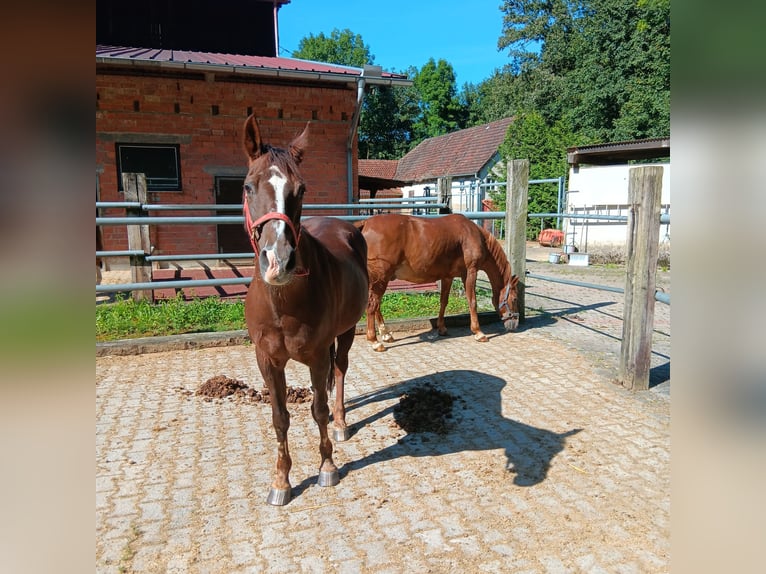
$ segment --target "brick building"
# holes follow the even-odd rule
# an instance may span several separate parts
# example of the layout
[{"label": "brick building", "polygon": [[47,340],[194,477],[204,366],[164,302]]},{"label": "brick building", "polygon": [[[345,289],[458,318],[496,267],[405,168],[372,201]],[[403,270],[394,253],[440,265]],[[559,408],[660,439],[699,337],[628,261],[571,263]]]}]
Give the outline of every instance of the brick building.
[{"label": "brick building", "polygon": [[[280,6],[290,1],[277,0],[246,3],[229,2],[236,11],[228,11],[228,21],[246,20],[246,14],[235,15],[245,3],[259,23],[259,43],[253,43],[254,53],[245,53],[242,44],[231,44],[238,52],[226,50],[227,43],[242,40],[232,28],[205,43],[196,38],[204,28],[193,23],[225,11],[227,0],[195,3],[195,13],[184,12],[185,29],[177,24],[168,31],[171,22],[177,22],[172,10],[183,10],[183,3],[161,2],[130,3],[131,11],[124,11],[125,3],[104,0],[97,2],[96,89],[96,195],[98,201],[122,201],[121,172],[143,172],[147,175],[148,202],[167,204],[241,204],[241,190],[247,164],[241,143],[242,124],[249,113],[257,115],[265,142],[284,146],[310,122],[310,145],[301,168],[308,185],[305,203],[346,203],[358,198],[357,124],[365,90],[374,85],[411,85],[405,76],[383,72],[379,67],[354,68],[278,57],[277,13]],[[150,227],[153,254],[234,253],[251,249],[240,225],[168,225]],[[119,250],[128,247],[124,226],[103,226],[103,250]],[[209,215],[208,211],[178,212],[160,214]],[[101,215],[123,215],[123,210],[103,209]],[[166,34],[152,33],[164,22]]]}]

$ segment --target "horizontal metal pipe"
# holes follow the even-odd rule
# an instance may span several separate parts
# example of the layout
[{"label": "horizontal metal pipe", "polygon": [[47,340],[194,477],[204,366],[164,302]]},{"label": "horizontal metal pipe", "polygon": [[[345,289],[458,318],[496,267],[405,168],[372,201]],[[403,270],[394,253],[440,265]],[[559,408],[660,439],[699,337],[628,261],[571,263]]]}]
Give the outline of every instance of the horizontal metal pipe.
[{"label": "horizontal metal pipe", "polygon": [[559,178],[548,178],[546,179],[537,179],[529,180],[528,183],[531,184],[554,183],[558,183],[559,182]]},{"label": "horizontal metal pipe", "polygon": [[141,208],[145,211],[168,211],[172,210],[183,211],[198,211],[202,210],[217,211],[242,211],[242,204],[144,204]]},{"label": "horizontal metal pipe", "polygon": [[[620,293],[624,293],[624,289],[622,288],[589,283],[547,276],[539,275],[527,272],[525,276],[532,278],[547,281],[594,289]],[[656,291],[655,294],[655,300],[670,305],[670,295],[664,292]]]},{"label": "horizontal metal pipe", "polygon": [[658,291],[656,291],[655,294],[655,299],[660,302],[670,305],[670,295],[666,293]]},{"label": "horizontal metal pipe", "polygon": [[155,217],[150,216],[146,217],[96,217],[96,225],[149,225],[196,224],[244,224],[244,216],[204,216],[200,217],[190,216],[161,216]]},{"label": "horizontal metal pipe", "polygon": [[96,201],[96,208],[138,208],[143,206],[140,202],[110,202]]},{"label": "horizontal metal pipe", "polygon": [[155,255],[144,257],[148,261],[175,261],[198,260],[206,260],[247,259],[254,259],[254,252],[249,253],[232,253],[210,254],[194,254],[172,255]]},{"label": "horizontal metal pipe", "polygon": [[243,284],[248,285],[252,282],[252,277],[244,277],[242,278],[226,278],[216,279],[167,281],[120,284],[102,284],[96,285],[96,292],[114,292],[144,290],[173,289],[212,286],[232,285]]},{"label": "horizontal metal pipe", "polygon": [[[376,208],[395,208],[400,209],[430,207],[446,207],[446,204],[405,203],[392,203],[390,204],[303,204],[303,210],[311,210],[330,209],[345,210],[354,209],[358,210]],[[242,204],[236,204],[154,204],[141,206],[144,211],[242,211]]]},{"label": "horizontal metal pipe", "polygon": [[589,283],[582,282],[571,280],[539,275],[527,272],[527,277],[553,282],[601,290],[619,293],[624,293],[624,289],[622,288]]},{"label": "horizontal metal pipe", "polygon": [[528,217],[539,217],[552,218],[554,217],[572,219],[587,219],[598,220],[615,221],[626,222],[629,216],[609,215],[583,214],[570,214],[548,213],[535,213],[533,214],[528,214]]},{"label": "horizontal metal pipe", "polygon": [[439,197],[433,196],[416,196],[418,197],[404,198],[362,198],[358,201],[361,203],[392,202],[437,202]]},{"label": "horizontal metal pipe", "polygon": [[116,251],[96,251],[96,257],[108,257],[131,256],[139,256],[144,255],[144,251],[140,250],[118,250]]},{"label": "horizontal metal pipe", "polygon": [[439,208],[448,206],[442,203],[389,203],[385,204],[372,203],[368,204],[304,204],[303,210],[322,209],[354,210],[371,209],[401,209],[424,208]]},{"label": "horizontal metal pipe", "polygon": [[[528,217],[562,218],[575,219],[584,219],[601,220],[627,222],[629,216],[609,215],[585,214],[534,213],[532,214],[528,214]],[[670,224],[670,213],[662,213],[660,216],[660,224]]]}]

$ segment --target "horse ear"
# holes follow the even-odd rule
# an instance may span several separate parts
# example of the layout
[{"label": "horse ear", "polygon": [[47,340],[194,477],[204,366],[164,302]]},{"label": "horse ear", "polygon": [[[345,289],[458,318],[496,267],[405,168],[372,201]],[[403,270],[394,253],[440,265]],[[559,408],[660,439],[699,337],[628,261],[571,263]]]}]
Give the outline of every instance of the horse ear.
[{"label": "horse ear", "polygon": [[288,147],[289,152],[297,163],[301,162],[305,150],[309,142],[309,136],[308,138],[310,122],[308,122],[305,127],[302,133],[291,141]]},{"label": "horse ear", "polygon": [[243,145],[245,153],[250,160],[253,160],[263,154],[263,148],[260,131],[257,120],[252,113],[245,121],[243,129]]}]

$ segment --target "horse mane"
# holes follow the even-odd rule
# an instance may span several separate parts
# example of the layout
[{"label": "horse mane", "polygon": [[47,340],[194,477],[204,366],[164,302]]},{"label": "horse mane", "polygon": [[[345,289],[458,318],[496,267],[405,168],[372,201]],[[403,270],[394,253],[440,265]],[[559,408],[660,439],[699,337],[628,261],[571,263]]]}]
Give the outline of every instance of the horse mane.
[{"label": "horse mane", "polygon": [[501,244],[494,236],[481,226],[477,226],[483,236],[486,247],[490,257],[496,265],[498,270],[501,275],[503,284],[507,284],[511,278],[512,272],[510,263]]}]

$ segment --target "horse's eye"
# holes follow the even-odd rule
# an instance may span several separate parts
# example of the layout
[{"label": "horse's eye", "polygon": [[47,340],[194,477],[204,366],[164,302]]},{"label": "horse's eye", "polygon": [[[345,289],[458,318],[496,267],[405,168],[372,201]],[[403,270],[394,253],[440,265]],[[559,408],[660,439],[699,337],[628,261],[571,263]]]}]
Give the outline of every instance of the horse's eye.
[{"label": "horse's eye", "polygon": [[254,191],[253,185],[249,183],[245,183],[243,186],[244,191],[248,194],[252,194]]}]

